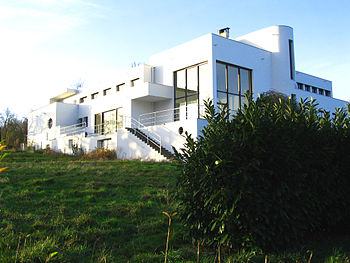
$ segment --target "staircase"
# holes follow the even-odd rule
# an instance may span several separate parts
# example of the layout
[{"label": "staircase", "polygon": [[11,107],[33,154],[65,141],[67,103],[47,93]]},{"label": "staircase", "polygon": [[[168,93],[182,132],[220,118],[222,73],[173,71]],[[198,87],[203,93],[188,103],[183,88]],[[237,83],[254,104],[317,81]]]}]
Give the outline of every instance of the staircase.
[{"label": "staircase", "polygon": [[174,155],[169,151],[162,146],[155,140],[143,132],[138,128],[134,128],[126,127],[127,130],[134,135],[139,139],[148,145],[166,158],[169,159],[173,159],[174,157]]}]

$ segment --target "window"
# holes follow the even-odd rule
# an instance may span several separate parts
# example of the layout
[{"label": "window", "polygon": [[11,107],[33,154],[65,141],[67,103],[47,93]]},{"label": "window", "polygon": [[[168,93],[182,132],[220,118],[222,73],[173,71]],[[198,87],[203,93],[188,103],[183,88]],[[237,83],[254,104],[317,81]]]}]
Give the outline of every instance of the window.
[{"label": "window", "polygon": [[131,81],[130,86],[133,87],[140,82],[139,80],[141,79],[137,78],[132,80]]},{"label": "window", "polygon": [[309,85],[305,85],[305,91],[311,92],[310,91],[310,86]]},{"label": "window", "polygon": [[68,148],[71,149],[73,148],[73,139],[69,139],[68,142]]},{"label": "window", "polygon": [[91,99],[93,100],[97,98],[98,92],[91,94]]},{"label": "window", "polygon": [[293,81],[295,78],[295,73],[294,56],[294,49],[293,40],[289,40],[289,51],[290,67],[290,77]]},{"label": "window", "polygon": [[48,128],[51,129],[53,124],[53,121],[51,117],[48,121]]},{"label": "window", "polygon": [[78,121],[78,127],[88,127],[88,117],[86,116],[87,117],[79,118]]},{"label": "window", "polygon": [[239,108],[244,104],[244,97],[247,92],[252,92],[252,83],[251,70],[228,64],[220,62],[217,62],[216,65],[217,92],[217,104],[220,108],[220,106],[227,105],[229,112],[235,111]]},{"label": "window", "polygon": [[316,87],[312,87],[312,91],[313,93],[317,93],[317,88]]},{"label": "window", "polygon": [[121,111],[122,113],[122,108],[117,108],[119,109],[115,109],[101,113],[95,114],[95,125],[94,132],[101,135],[107,134],[111,134],[116,132],[118,128],[122,127],[122,118]]},{"label": "window", "polygon": [[106,138],[108,139],[98,140],[97,141],[97,148],[104,148],[108,149],[111,143],[111,138]]},{"label": "window", "polygon": [[319,93],[320,95],[324,95],[324,90],[320,88],[319,89]]},{"label": "window", "polygon": [[187,119],[191,117],[199,117],[200,104],[199,103],[199,97],[200,91],[204,93],[201,98],[203,100],[209,97],[208,74],[208,66],[206,62],[200,64],[194,65],[184,69],[179,70],[174,72],[174,95],[175,99],[174,103],[175,113],[174,111],[175,121],[181,118]]},{"label": "window", "polygon": [[297,85],[298,89],[303,90],[303,84],[301,83],[297,83]]},{"label": "window", "polygon": [[331,92],[329,90],[325,90],[325,96],[330,97],[331,97]]},{"label": "window", "polygon": [[103,91],[103,96],[105,96],[109,94],[111,90],[111,88],[109,88],[104,90]]},{"label": "window", "polygon": [[84,103],[87,97],[86,96],[79,99],[79,103]]},{"label": "window", "polygon": [[123,84],[116,85],[116,91],[118,92],[123,89],[124,86],[125,88],[125,83],[121,83]]},{"label": "window", "polygon": [[85,127],[88,127],[88,116],[87,116],[83,118],[83,121],[85,125]]}]

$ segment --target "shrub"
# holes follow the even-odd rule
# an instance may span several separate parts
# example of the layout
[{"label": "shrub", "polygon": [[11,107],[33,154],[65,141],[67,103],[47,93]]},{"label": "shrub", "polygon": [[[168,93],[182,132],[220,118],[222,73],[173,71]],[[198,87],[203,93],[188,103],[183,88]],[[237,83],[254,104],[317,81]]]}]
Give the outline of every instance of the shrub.
[{"label": "shrub", "polygon": [[248,103],[231,118],[226,108],[216,113],[212,102],[206,102],[206,119],[208,124],[202,131],[203,136],[196,140],[187,134],[185,147],[181,152],[176,154],[183,164],[183,172],[178,178],[177,197],[180,202],[179,213],[193,238],[209,244],[224,245],[231,247],[258,247],[266,251],[283,249],[303,242],[306,237],[315,232],[333,229],[338,225],[344,227],[349,226],[350,218],[350,178],[348,172],[350,168],[350,118],[344,110],[337,109],[333,117],[328,112],[318,109],[315,101],[302,101],[298,103],[292,100],[272,99],[263,95],[255,101],[248,99]]},{"label": "shrub", "polygon": [[113,148],[113,150],[102,148],[96,148],[96,149],[86,154],[82,155],[83,160],[84,159],[103,160],[112,160],[117,159],[117,155],[115,150]]}]

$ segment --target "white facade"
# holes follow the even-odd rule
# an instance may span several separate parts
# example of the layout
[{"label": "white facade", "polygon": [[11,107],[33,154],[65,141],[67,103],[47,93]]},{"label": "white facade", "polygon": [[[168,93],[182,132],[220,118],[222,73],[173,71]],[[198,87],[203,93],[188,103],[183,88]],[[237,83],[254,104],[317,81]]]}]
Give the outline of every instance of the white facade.
[{"label": "white facade", "polygon": [[244,103],[243,93],[250,89],[255,98],[264,92],[274,90],[296,98],[315,98],[322,108],[331,111],[338,107],[344,107],[347,102],[332,98],[332,82],[300,72],[295,70],[293,34],[293,28],[286,26],[273,26],[233,39],[214,34],[209,34],[150,57],[149,65],[143,65],[133,68],[116,78],[113,85],[90,91],[70,90],[50,99],[50,104],[31,113],[29,117],[28,142],[33,143],[37,149],[49,147],[54,150],[72,154],[75,146],[89,152],[100,146],[115,149],[120,158],[131,159],[144,159],[163,160],[169,157],[172,147],[179,148],[184,144],[184,137],[179,134],[180,130],[187,131],[194,136],[198,136],[205,122],[201,117],[203,112],[203,99],[212,98],[215,105],[227,104],[230,110],[234,111]]}]

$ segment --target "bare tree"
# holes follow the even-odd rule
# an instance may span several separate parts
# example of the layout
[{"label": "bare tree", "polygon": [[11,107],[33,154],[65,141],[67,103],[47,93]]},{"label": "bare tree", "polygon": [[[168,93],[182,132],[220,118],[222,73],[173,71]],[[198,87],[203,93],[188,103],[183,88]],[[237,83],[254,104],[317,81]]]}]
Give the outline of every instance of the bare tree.
[{"label": "bare tree", "polygon": [[28,122],[26,118],[20,119],[19,120],[16,114],[12,112],[7,108],[3,113],[0,113],[0,141],[5,139],[7,146],[10,148],[14,148],[12,147],[18,148],[20,145],[20,143],[26,143],[27,137],[27,124]]}]

